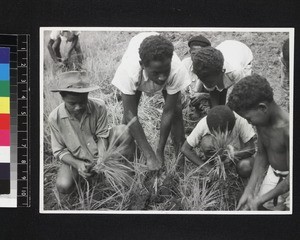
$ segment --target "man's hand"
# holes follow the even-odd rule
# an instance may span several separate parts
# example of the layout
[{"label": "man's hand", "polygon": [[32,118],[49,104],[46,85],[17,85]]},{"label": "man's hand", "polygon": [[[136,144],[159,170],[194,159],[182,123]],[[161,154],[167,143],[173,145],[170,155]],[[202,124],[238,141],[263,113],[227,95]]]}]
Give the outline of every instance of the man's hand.
[{"label": "man's hand", "polygon": [[203,99],[208,100],[209,100],[210,97],[208,93],[194,93],[193,96],[189,97],[191,98],[191,104],[192,106],[199,105],[200,103]]},{"label": "man's hand", "polygon": [[92,173],[90,172],[92,167],[92,164],[82,161],[78,161],[76,164],[76,167],[78,171],[79,175],[80,175],[84,178],[87,178],[92,176]]}]

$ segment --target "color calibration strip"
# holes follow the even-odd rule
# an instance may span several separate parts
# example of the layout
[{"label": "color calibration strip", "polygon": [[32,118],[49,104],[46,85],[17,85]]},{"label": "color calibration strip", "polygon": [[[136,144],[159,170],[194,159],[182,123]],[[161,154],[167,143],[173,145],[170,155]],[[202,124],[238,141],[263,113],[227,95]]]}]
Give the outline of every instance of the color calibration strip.
[{"label": "color calibration strip", "polygon": [[[10,48],[0,47],[0,195],[6,194],[10,194]],[[3,204],[7,206],[9,205]]]},{"label": "color calibration strip", "polygon": [[[29,50],[29,35],[25,34],[0,34],[0,48],[4,48],[9,49],[9,81],[7,86],[5,82],[1,83],[0,89],[1,95],[4,89],[10,88],[10,93],[6,98],[6,103],[8,104],[9,114],[0,119],[0,121],[5,126],[9,125],[10,143],[10,149],[5,152],[0,152],[0,159],[6,156],[10,156],[10,195],[0,194],[0,207],[30,207],[30,187],[29,183],[30,179],[30,175],[29,146],[28,147],[29,139],[29,107],[28,109],[29,101],[29,74],[28,67],[29,60],[28,56]],[[1,109],[6,106],[0,103]],[[2,135],[0,132],[0,137],[2,140]],[[4,201],[6,196],[6,203]]]}]

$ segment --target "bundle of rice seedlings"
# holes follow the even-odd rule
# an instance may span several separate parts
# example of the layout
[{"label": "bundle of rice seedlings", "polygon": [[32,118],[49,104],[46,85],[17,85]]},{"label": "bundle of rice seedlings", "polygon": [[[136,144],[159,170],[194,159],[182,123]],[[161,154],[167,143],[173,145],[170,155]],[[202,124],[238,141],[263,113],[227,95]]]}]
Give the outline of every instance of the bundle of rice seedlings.
[{"label": "bundle of rice seedlings", "polygon": [[226,171],[225,164],[231,161],[235,163],[234,159],[230,152],[229,146],[231,146],[232,148],[236,147],[234,146],[234,142],[235,138],[232,135],[228,130],[223,131],[225,132],[218,131],[214,131],[212,135],[213,139],[212,144],[212,149],[214,153],[212,157],[209,158],[207,162],[211,162],[213,166],[208,175],[217,176],[220,178],[226,179]]},{"label": "bundle of rice seedlings", "polygon": [[[125,150],[126,146],[120,145],[116,147],[115,145],[118,140],[117,138],[108,148],[104,154],[102,159],[99,159],[95,166],[91,169],[98,174],[103,173],[106,179],[113,188],[117,191],[124,191],[124,187],[130,187],[133,181],[132,174],[133,167],[132,163],[125,158],[121,153]],[[130,124],[131,126],[136,119],[134,118],[127,124],[126,128],[129,128]]]}]

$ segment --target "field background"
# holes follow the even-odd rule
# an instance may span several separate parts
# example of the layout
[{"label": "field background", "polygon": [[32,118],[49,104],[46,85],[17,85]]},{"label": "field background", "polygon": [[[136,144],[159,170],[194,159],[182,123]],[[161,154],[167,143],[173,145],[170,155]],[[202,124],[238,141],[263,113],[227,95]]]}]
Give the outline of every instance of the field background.
[{"label": "field background", "polygon": [[[139,210],[234,210],[245,185],[244,181],[237,177],[233,167],[229,168],[225,178],[208,177],[202,174],[200,170],[187,161],[183,174],[178,174],[174,167],[176,161],[171,141],[166,144],[166,173],[161,185],[166,187],[154,194],[142,182],[148,177],[144,168],[145,159],[136,157],[134,166],[138,173],[134,178],[135,182],[129,187],[113,188],[102,176],[92,180],[92,184],[87,182],[80,182],[73,193],[65,196],[59,195],[55,187],[56,173],[60,163],[52,157],[49,130],[47,123],[48,114],[62,101],[58,93],[51,93],[50,89],[55,87],[58,81],[57,76],[63,70],[55,68],[47,49],[50,31],[44,31],[44,57],[43,76],[44,92],[43,96],[44,104],[44,146],[43,171],[44,185],[44,210],[126,210],[130,209]],[[111,126],[119,124],[122,118],[122,104],[118,100],[116,89],[110,83],[130,40],[137,32],[100,32],[82,31],[80,35],[80,42],[84,58],[83,67],[87,72],[91,82],[100,86],[100,90],[91,93],[90,96],[103,99],[107,105],[109,121]],[[288,91],[281,86],[281,79],[279,55],[283,41],[288,38],[288,33],[270,32],[160,32],[174,44],[176,53],[182,59],[188,56],[187,42],[190,37],[200,33],[211,41],[213,47],[225,40],[238,40],[246,44],[252,51],[254,56],[253,65],[253,71],[267,78],[274,90],[275,101],[288,111],[289,97]],[[163,101],[161,96],[143,96],[139,108],[139,116],[150,143],[154,148],[158,139],[159,129],[159,122],[162,110]],[[64,54],[68,46],[62,41],[61,50]],[[186,124],[190,123],[184,114]]]}]

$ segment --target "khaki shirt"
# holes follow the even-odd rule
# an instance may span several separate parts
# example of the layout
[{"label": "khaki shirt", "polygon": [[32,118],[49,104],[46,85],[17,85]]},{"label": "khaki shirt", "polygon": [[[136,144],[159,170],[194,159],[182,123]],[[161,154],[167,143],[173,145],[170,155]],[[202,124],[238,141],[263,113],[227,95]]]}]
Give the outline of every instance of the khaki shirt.
[{"label": "khaki shirt", "polygon": [[80,122],[76,118],[72,117],[66,109],[64,103],[61,104],[51,112],[48,119],[51,131],[51,140],[52,150],[55,157],[61,160],[64,155],[70,154],[79,159],[93,161],[98,157],[98,150],[97,143],[99,138],[107,138],[109,135],[107,113],[104,102],[98,99],[88,99],[87,110],[83,115]]}]

